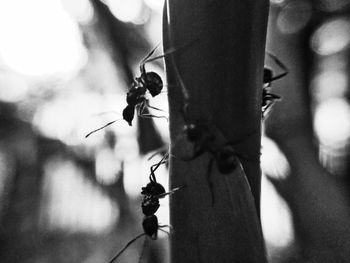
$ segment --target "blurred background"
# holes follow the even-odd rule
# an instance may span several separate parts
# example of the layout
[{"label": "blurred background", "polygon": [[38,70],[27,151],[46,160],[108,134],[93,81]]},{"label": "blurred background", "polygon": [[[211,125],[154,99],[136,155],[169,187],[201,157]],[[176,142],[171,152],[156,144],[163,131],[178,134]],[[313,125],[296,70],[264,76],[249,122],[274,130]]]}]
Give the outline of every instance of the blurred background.
[{"label": "blurred background", "polygon": [[[134,76],[139,74],[139,63],[147,53],[162,41],[162,15],[163,1],[157,0],[1,0],[0,6],[0,262],[58,262],[105,262],[135,236],[143,232],[140,189],[148,182],[149,166],[160,160],[161,156],[149,157],[168,144],[168,122],[164,119],[137,119],[130,128],[122,119],[121,112],[126,105],[125,96]],[[267,45],[267,50],[278,57],[289,70],[288,76],[273,83],[273,92],[283,97],[275,104],[264,124],[265,133],[262,142],[262,224],[270,262],[316,262],[311,251],[326,251],[324,258],[335,259],[326,262],[346,262],[336,259],[348,247],[342,240],[350,239],[350,218],[348,209],[350,157],[349,152],[350,120],[349,89],[350,3],[346,0],[271,0]],[[137,240],[117,262],[164,262],[168,262],[167,236],[160,232],[158,241]],[[157,215],[161,224],[169,224],[167,198],[161,200]],[[167,96],[166,92],[151,100],[152,105],[167,111]],[[147,70],[152,70],[164,77],[162,60],[157,60],[146,65]],[[166,167],[162,166],[157,174],[159,181],[167,188],[168,182]],[[267,57],[266,64],[276,74],[283,73],[282,69]],[[89,132],[113,120],[118,122],[85,138]],[[162,54],[162,46],[155,53]]]}]

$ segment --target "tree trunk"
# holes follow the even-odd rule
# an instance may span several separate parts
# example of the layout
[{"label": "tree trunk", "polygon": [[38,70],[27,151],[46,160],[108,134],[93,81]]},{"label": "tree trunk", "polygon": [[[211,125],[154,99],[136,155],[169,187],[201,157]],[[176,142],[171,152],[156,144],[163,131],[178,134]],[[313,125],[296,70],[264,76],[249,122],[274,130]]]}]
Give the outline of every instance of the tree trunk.
[{"label": "tree trunk", "polygon": [[[164,50],[177,47],[178,51],[165,58],[169,88],[170,135],[171,141],[170,182],[171,188],[184,184],[184,188],[172,195],[170,202],[171,224],[174,229],[171,245],[171,262],[266,262],[265,253],[259,218],[260,188],[260,170],[259,161],[260,151],[261,99],[262,77],[268,9],[268,0],[233,1],[185,0],[168,0],[164,12],[163,36]],[[185,139],[183,128],[189,118],[194,123],[204,123],[215,131],[215,140],[220,141],[220,145],[230,142],[238,142],[232,144],[242,164],[228,174],[222,174],[216,169],[217,163],[215,159],[211,170],[208,165],[213,159],[213,154],[207,152],[190,161],[182,161],[193,145]],[[183,112],[184,104],[188,104],[186,117]]]}]

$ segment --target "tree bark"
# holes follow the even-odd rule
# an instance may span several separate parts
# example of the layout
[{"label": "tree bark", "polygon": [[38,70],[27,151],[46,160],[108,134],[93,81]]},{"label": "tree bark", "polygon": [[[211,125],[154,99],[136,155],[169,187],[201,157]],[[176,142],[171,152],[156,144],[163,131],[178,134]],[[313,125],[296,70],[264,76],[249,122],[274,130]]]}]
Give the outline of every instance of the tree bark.
[{"label": "tree bark", "polygon": [[[235,1],[183,0],[168,0],[164,9],[163,38],[165,51],[172,48],[180,50],[165,58],[167,72],[169,104],[171,148],[170,173],[170,188],[182,185],[186,187],[171,196],[170,205],[171,224],[174,229],[171,245],[171,262],[266,262],[265,252],[259,219],[260,189],[261,174],[259,165],[261,128],[261,99],[262,77],[268,9],[268,1],[264,0]],[[215,135],[222,143],[242,140],[233,147],[238,154],[248,158],[240,158],[241,165],[229,174],[221,174],[217,169],[215,160],[212,169],[208,171],[208,164],[213,157],[211,153],[205,153],[191,161],[181,161],[182,157],[191,149],[191,143],[186,141],[182,130],[185,124],[183,106],[188,101],[188,114],[186,118],[198,123],[205,123],[215,129]],[[210,190],[207,175],[209,171],[212,188]],[[189,100],[184,102],[184,95],[188,90]],[[212,205],[211,190],[216,202]]]}]

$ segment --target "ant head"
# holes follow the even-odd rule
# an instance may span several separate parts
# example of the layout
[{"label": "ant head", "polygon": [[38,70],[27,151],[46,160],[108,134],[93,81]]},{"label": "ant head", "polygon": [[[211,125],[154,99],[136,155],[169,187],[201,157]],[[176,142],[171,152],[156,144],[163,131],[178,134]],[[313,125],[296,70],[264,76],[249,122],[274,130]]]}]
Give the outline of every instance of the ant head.
[{"label": "ant head", "polygon": [[159,201],[159,199],[152,197],[154,196],[149,196],[147,195],[143,198],[141,206],[143,214],[146,216],[150,216],[156,213],[160,206]]},{"label": "ant head", "polygon": [[227,148],[220,149],[217,154],[217,158],[216,160],[218,168],[221,173],[226,174],[231,172],[236,168],[238,164],[236,155],[234,150],[230,147],[231,148],[225,147]]},{"label": "ant head", "polygon": [[159,95],[162,90],[163,86],[163,82],[161,78],[157,73],[153,72],[147,72],[146,75],[145,86],[152,96],[153,97]]},{"label": "ant head", "polygon": [[147,187],[142,187],[141,195],[142,194],[147,196],[151,196],[156,197],[156,196],[164,194],[166,192],[163,186],[159,183],[152,181],[145,186]]},{"label": "ant head", "polygon": [[271,82],[272,76],[273,78],[273,72],[272,70],[268,68],[264,68],[263,79],[263,83],[265,84]]},{"label": "ant head", "polygon": [[153,214],[154,215],[146,216],[144,218],[142,224],[145,234],[146,234],[154,240],[157,239],[158,225],[158,221],[157,217]]}]

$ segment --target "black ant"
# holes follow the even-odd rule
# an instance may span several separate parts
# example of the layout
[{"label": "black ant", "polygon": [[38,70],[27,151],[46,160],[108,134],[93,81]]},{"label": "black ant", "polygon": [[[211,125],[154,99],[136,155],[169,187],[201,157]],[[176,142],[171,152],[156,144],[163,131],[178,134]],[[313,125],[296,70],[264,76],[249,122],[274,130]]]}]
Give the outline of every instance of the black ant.
[{"label": "black ant", "polygon": [[[131,85],[131,87],[127,93],[126,98],[127,106],[123,110],[122,115],[124,120],[131,126],[135,115],[135,110],[137,110],[137,115],[144,118],[168,118],[164,116],[159,116],[143,112],[148,108],[153,109],[158,111],[162,111],[161,109],[154,107],[149,104],[149,101],[146,97],[147,91],[154,97],[160,94],[164,86],[161,77],[156,73],[151,71],[147,72],[145,68],[146,63],[151,62],[169,55],[175,52],[177,52],[194,43],[195,41],[190,42],[176,49],[170,49],[163,54],[152,58],[150,58],[158,47],[158,45],[145,56],[140,62],[139,67],[141,75],[139,77],[135,77]],[[119,120],[119,119],[112,121],[101,127],[92,131],[85,136],[87,138],[92,134],[98,131],[103,129]]]},{"label": "black ant", "polygon": [[145,108],[149,108],[161,111],[160,109],[150,106],[148,101],[145,96],[145,95],[148,90],[152,97],[154,97],[160,94],[163,88],[163,82],[161,78],[157,73],[153,72],[146,72],[145,64],[164,57],[181,50],[188,46],[193,44],[196,40],[186,44],[179,48],[175,49],[171,49],[167,51],[162,55],[150,58],[154,53],[158,46],[148,53],[144,59],[140,63],[140,70],[141,74],[140,77],[135,77],[133,81],[131,89],[128,91],[126,99],[128,105],[127,105],[123,111],[123,118],[131,127],[133,118],[136,107],[138,107],[138,115],[142,117],[158,118],[162,118],[165,116],[158,116],[144,113]]},{"label": "black ant", "polygon": [[143,58],[139,65],[141,74],[139,77],[135,77],[132,83],[131,87],[127,93],[126,99],[127,105],[123,111],[123,118],[131,127],[134,116],[135,109],[138,107],[138,115],[142,117],[162,117],[149,114],[144,114],[144,110],[147,106],[147,108],[160,109],[150,106],[148,100],[145,96],[147,91],[154,97],[160,94],[163,88],[163,82],[161,78],[157,73],[153,72],[147,72],[145,68],[145,64],[161,58],[175,51],[173,50],[166,52],[162,55],[152,58],[150,58],[154,53],[158,46],[157,46],[147,54],[145,58]]},{"label": "black ant", "polygon": [[213,128],[206,124],[198,124],[190,123],[184,125],[184,132],[187,138],[187,140],[194,144],[194,154],[189,158],[181,158],[185,161],[190,161],[195,159],[201,155],[206,152],[210,153],[212,156],[208,164],[207,174],[207,178],[212,198],[212,205],[214,204],[214,200],[213,185],[210,176],[212,167],[214,160],[220,173],[225,174],[230,173],[236,169],[239,164],[239,158],[247,159],[249,160],[253,158],[242,155],[234,150],[234,146],[245,140],[249,137],[256,133],[256,131],[253,132],[244,137],[234,141],[228,142],[224,144],[218,143]]},{"label": "black ant", "polygon": [[[158,116],[144,113],[146,108],[151,108],[159,111],[163,111],[162,110],[152,106],[149,104],[149,100],[146,97],[147,90],[153,98],[154,97],[160,94],[163,88],[163,82],[161,78],[157,73],[153,72],[147,72],[145,68],[146,63],[148,63],[166,56],[177,50],[170,50],[166,52],[162,55],[150,58],[158,47],[158,44],[154,49],[149,52],[140,62],[139,67],[141,75],[139,77],[135,77],[133,81],[129,90],[126,95],[126,99],[127,105],[124,109],[122,113],[123,118],[131,127],[134,117],[135,113],[135,109],[137,109],[138,116],[153,118],[151,117],[160,118],[167,118],[164,116]],[[96,132],[103,129],[119,120],[119,119],[112,121],[103,126],[88,133],[85,137],[87,137]]]},{"label": "black ant", "polygon": [[142,188],[141,194],[144,195],[141,206],[144,216],[143,220],[142,225],[144,232],[140,234],[128,242],[123,249],[118,252],[108,263],[111,263],[119,257],[130,245],[141,237],[145,235],[149,237],[153,240],[156,240],[158,236],[158,230],[162,231],[168,234],[170,234],[161,228],[171,227],[167,225],[159,225],[157,216],[155,214],[160,207],[159,200],[160,198],[164,198],[165,196],[173,193],[178,190],[179,190],[184,186],[177,187],[168,192],[166,192],[164,187],[156,181],[155,172],[161,164],[165,164],[168,160],[169,154],[165,154],[161,160],[156,164],[152,165],[150,169],[151,173],[149,177],[150,181],[146,186]]},{"label": "black ant", "polygon": [[273,77],[273,72],[271,69],[264,67],[263,76],[263,83],[262,104],[262,115],[264,116],[268,109],[274,104],[276,100],[280,100],[282,98],[278,95],[274,94],[270,92],[271,85],[273,81],[277,80],[287,75],[288,74],[288,70],[284,64],[275,56],[272,54],[268,52],[265,53],[272,58],[272,59],[284,72],[278,75],[274,76]]}]

